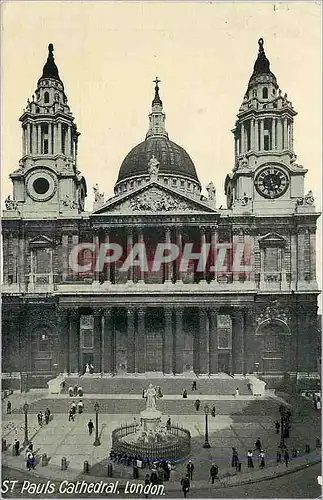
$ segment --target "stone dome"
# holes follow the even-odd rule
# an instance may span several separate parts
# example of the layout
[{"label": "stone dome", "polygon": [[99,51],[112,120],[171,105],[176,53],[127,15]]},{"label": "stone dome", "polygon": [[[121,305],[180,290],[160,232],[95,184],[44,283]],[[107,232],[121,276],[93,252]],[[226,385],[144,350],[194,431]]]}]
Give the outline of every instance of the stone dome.
[{"label": "stone dome", "polygon": [[152,136],[147,139],[133,148],[124,159],[120,168],[118,177],[117,184],[127,179],[139,176],[148,175],[148,164],[153,154],[159,162],[159,175],[168,174],[174,176],[189,178],[199,183],[194,164],[186,151],[181,147],[167,138],[162,136]]}]

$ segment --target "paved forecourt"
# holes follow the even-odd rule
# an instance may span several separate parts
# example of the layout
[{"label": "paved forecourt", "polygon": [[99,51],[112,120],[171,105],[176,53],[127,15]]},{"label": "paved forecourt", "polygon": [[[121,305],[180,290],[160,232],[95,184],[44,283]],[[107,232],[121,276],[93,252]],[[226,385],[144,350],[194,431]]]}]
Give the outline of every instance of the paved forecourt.
[{"label": "paved forecourt", "polygon": [[[246,456],[248,448],[254,448],[255,441],[259,436],[267,458],[266,467],[276,467],[276,452],[280,439],[275,430],[274,423],[279,417],[279,407],[281,400],[270,397],[256,399],[251,396],[227,397],[196,395],[191,393],[189,400],[183,400],[182,395],[165,395],[157,404],[163,413],[164,422],[170,416],[173,424],[181,425],[190,431],[192,437],[191,458],[195,465],[194,478],[208,482],[210,464],[214,461],[218,464],[221,477],[232,474],[231,461],[231,448],[236,446],[242,465],[242,471],[246,471]],[[97,395],[93,398],[89,395],[84,396],[85,413],[76,415],[75,422],[68,421],[68,410],[73,399],[65,395],[50,398],[43,392],[39,392],[37,399],[32,392],[26,396],[31,400],[28,418],[29,426],[29,438],[33,440],[36,457],[46,453],[49,458],[49,464],[41,469],[61,476],[60,466],[62,457],[66,457],[69,464],[69,472],[75,471],[76,477],[83,469],[84,460],[88,461],[93,475],[107,477],[108,456],[111,446],[111,431],[125,422],[131,423],[145,406],[145,402],[139,395],[132,399],[127,395]],[[306,445],[310,446],[311,452],[315,450],[316,438],[320,437],[320,415],[316,413],[309,402],[305,400],[293,410],[291,436],[286,440],[290,453],[294,447],[304,454]],[[9,446],[3,457],[13,455],[10,447],[16,436],[22,443],[24,435],[24,417],[21,406],[26,397],[12,396],[13,410],[12,415],[3,415],[3,435]],[[94,404],[97,400],[100,404],[99,423],[100,446],[93,446],[94,434],[89,435],[87,425],[90,417],[95,424]],[[205,416],[202,408],[206,401],[210,405],[215,403],[217,413],[215,418],[208,416],[210,449],[203,448],[205,428]],[[44,422],[41,428],[37,422],[37,412],[44,409],[50,407],[53,417],[47,426]],[[132,478],[132,468],[113,464],[115,477]],[[172,474],[171,481],[179,481],[185,469],[185,462],[177,465]],[[23,467],[23,456],[10,458],[10,462]],[[194,407],[194,401],[197,396],[201,401],[201,409],[197,413]],[[255,469],[259,468],[257,458],[255,458]],[[143,477],[146,471],[140,472]]]}]

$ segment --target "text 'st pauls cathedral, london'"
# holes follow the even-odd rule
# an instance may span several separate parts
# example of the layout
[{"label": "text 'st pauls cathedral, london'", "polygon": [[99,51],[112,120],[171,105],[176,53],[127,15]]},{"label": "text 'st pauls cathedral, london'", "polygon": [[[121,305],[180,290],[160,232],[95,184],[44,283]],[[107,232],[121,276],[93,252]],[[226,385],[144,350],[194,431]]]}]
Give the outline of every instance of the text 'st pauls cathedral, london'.
[{"label": "text 'st pauls cathedral, london'", "polygon": [[[95,372],[118,375],[153,372],[161,374],[261,374],[266,378],[317,371],[317,297],[319,292],[316,277],[316,213],[312,192],[304,192],[304,180],[307,169],[297,163],[294,148],[293,122],[297,113],[285,93],[279,88],[260,39],[258,55],[239,110],[233,131],[234,143],[234,163],[225,180],[215,179],[206,186],[207,196],[202,196],[198,170],[184,148],[169,140],[157,77],[145,140],[129,151],[120,167],[112,198],[105,200],[102,191],[104,180],[94,187],[95,200],[92,212],[84,211],[88,184],[79,169],[78,148],[79,134],[54,58],[52,44],[36,90],[20,118],[22,133],[22,155],[16,169],[10,175],[14,192],[7,197],[3,220],[3,313],[2,338],[4,374],[28,377],[30,385],[37,386],[60,373],[83,373],[87,364],[93,365]],[[224,188],[227,202],[226,208],[216,206],[216,191]]]}]

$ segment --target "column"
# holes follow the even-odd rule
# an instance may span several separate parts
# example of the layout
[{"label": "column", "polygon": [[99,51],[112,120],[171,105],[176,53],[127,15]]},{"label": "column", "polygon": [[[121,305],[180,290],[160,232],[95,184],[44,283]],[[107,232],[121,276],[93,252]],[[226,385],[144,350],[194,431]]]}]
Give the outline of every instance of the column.
[{"label": "column", "polygon": [[244,357],[245,355],[244,364],[244,369],[245,373],[253,373],[255,369],[255,362],[257,362],[261,359],[261,355],[257,351],[257,345],[255,342],[255,313],[252,305],[247,308],[249,309],[245,309],[243,314],[244,330]]},{"label": "column", "polygon": [[[132,249],[133,245],[133,229],[131,228],[127,228],[127,255],[129,255]],[[131,266],[128,271],[127,281],[133,282],[133,273],[134,271],[133,266]]]},{"label": "column", "polygon": [[203,269],[202,274],[202,280],[199,281],[201,282],[205,282],[206,280],[206,273],[207,257],[206,238],[206,229],[207,228],[203,227],[201,229],[201,255],[202,259],[201,260]]},{"label": "column", "polygon": [[241,230],[238,228],[233,228],[232,232],[233,250],[232,272],[233,282],[239,282],[240,274],[239,268],[235,269],[234,269],[233,265],[235,258],[235,254],[237,245],[240,243],[240,236]]},{"label": "column", "polygon": [[199,310],[199,345],[198,349],[199,349],[198,355],[199,363],[199,374],[209,374],[208,351],[208,324],[207,309],[200,307]]},{"label": "column", "polygon": [[261,246],[260,249],[260,282],[262,283],[264,282],[265,272],[265,250],[263,246]]},{"label": "column", "polygon": [[35,154],[37,153],[37,126],[36,124],[32,124],[32,153]]},{"label": "column", "polygon": [[283,247],[282,246],[280,254],[281,256],[281,283],[282,287],[286,287],[286,273],[285,254],[285,248]]},{"label": "column", "polygon": [[165,374],[173,373],[173,341],[172,318],[172,314],[173,310],[172,307],[167,307],[167,305],[164,309],[164,333],[163,366],[163,370]]},{"label": "column", "polygon": [[289,147],[292,152],[294,152],[294,143],[293,126],[293,122],[291,119],[290,126],[290,142]]},{"label": "column", "polygon": [[298,260],[297,258],[298,277],[298,281],[304,281],[305,263],[304,258],[305,236],[305,228],[298,228],[297,241],[297,252]]},{"label": "column", "polygon": [[103,351],[101,373],[114,373],[114,361],[115,353],[113,323],[113,308],[106,308],[103,312],[104,318],[103,341],[102,346],[103,344]]},{"label": "column", "polygon": [[184,343],[183,320],[183,310],[180,306],[175,309],[175,337],[174,341],[175,347],[175,373],[183,373],[183,355]]},{"label": "column", "polygon": [[287,123],[287,119],[286,116],[283,120],[283,150],[288,149],[288,138]]},{"label": "column", "polygon": [[136,347],[136,351],[135,355],[136,361],[136,373],[145,373],[146,369],[146,342],[145,319],[145,309],[141,308],[137,312],[137,324]]},{"label": "column", "polygon": [[31,152],[31,124],[29,123],[27,123],[27,154],[30,154]]},{"label": "column", "polygon": [[78,373],[79,369],[79,353],[80,349],[79,332],[79,313],[77,308],[69,310],[69,320],[68,343],[68,351],[69,355],[68,372],[71,373]]},{"label": "column", "polygon": [[316,227],[315,226],[309,228],[310,258],[310,281],[315,282],[316,280]]},{"label": "column", "polygon": [[212,307],[209,311],[210,330],[209,337],[209,360],[210,374],[214,374],[218,373],[218,343],[217,320],[217,310]]},{"label": "column", "polygon": [[254,131],[255,135],[254,134],[255,142],[255,151],[259,151],[259,124],[258,120],[255,120],[255,127]]},{"label": "column", "polygon": [[244,123],[241,123],[241,153],[245,153],[245,130]]},{"label": "column", "polygon": [[283,148],[283,135],[282,124],[282,120],[281,118],[277,118],[277,148],[278,150],[282,150]]},{"label": "column", "polygon": [[135,334],[134,315],[134,311],[132,308],[128,308],[127,313],[127,373],[135,373]]},{"label": "column", "polygon": [[[104,267],[105,275],[105,281],[109,284],[111,284],[111,269],[112,263],[107,263],[109,264],[105,264],[105,269]],[[109,231],[106,231],[105,234],[105,244],[108,245],[109,245],[110,241],[110,238]]]},{"label": "column", "polygon": [[296,232],[292,232],[290,236],[290,244],[291,248],[290,253],[291,265],[290,263],[291,271],[291,280],[294,285],[297,280],[297,268],[298,264],[297,255],[297,234]]},{"label": "column", "polygon": [[68,243],[69,235],[67,234],[63,234],[62,237],[62,264],[61,262],[62,268],[62,280],[63,282],[67,280],[68,278]]},{"label": "column", "polygon": [[10,249],[9,240],[9,233],[3,231],[2,235],[3,239],[3,269],[4,283],[8,284],[9,268],[9,253]]},{"label": "column", "polygon": [[[143,229],[144,228],[140,227],[138,229],[138,242],[141,246],[142,245],[144,244],[144,240]],[[144,271],[142,268],[142,266],[139,266],[139,283],[142,284],[144,283]]]},{"label": "column", "polygon": [[22,126],[22,155],[23,157],[26,153],[26,139],[25,128],[26,127]]},{"label": "column", "polygon": [[67,319],[68,314],[68,310],[64,308],[58,308],[57,311],[57,331],[59,339],[60,346],[59,365],[59,369],[60,373],[67,373],[69,365],[68,362],[68,351],[66,348],[66,341],[68,329],[69,325]]},{"label": "column", "polygon": [[264,119],[260,119],[260,151],[263,151],[264,149]]},{"label": "column", "polygon": [[66,156],[70,157],[71,155],[71,126],[69,126],[67,127],[66,142],[66,148],[65,150]]},{"label": "column", "polygon": [[22,233],[19,238],[19,246],[18,267],[18,283],[22,286],[24,286],[25,282],[25,241]]},{"label": "column", "polygon": [[[165,279],[165,283],[170,283],[171,281],[172,274],[171,271],[172,262],[170,262],[164,264],[164,268],[165,272],[164,271]],[[171,241],[171,232],[170,227],[166,227],[165,230],[165,243],[166,245],[170,245]]]},{"label": "column", "polygon": [[13,232],[12,235],[13,237],[12,242],[13,262],[13,283],[17,283],[18,281],[17,270],[18,272],[18,249],[19,235],[17,232]]},{"label": "column", "polygon": [[232,358],[233,356],[232,362],[233,374],[244,374],[244,320],[242,310],[238,310],[240,311],[235,311],[232,315]]},{"label": "column", "polygon": [[245,276],[245,279],[250,281],[253,282],[255,281],[255,266],[254,243],[254,237],[251,233],[251,232],[250,228],[244,228],[244,239],[245,249],[244,249],[246,261],[246,265],[250,265],[251,269],[249,273],[244,272]]},{"label": "column", "polygon": [[94,309],[93,313],[94,319],[93,342],[93,360],[94,370],[97,374],[101,372],[102,358],[102,347],[101,343],[103,334],[102,333],[102,309]]},{"label": "column", "polygon": [[274,118],[272,118],[272,130],[271,134],[272,148],[270,149],[275,150],[276,148],[276,136],[275,138],[276,130],[276,119]]},{"label": "column", "polygon": [[56,141],[57,146],[56,153],[62,153],[62,123],[60,122],[58,122],[57,127],[57,143]]},{"label": "column", "polygon": [[254,132],[255,126],[255,120],[253,117],[250,121],[250,147],[251,151],[254,151],[255,147],[255,130]]},{"label": "column", "polygon": [[211,232],[211,266],[213,266],[214,270],[214,283],[217,283],[217,252],[218,232],[218,228],[217,226],[213,226]]},{"label": "column", "polygon": [[42,153],[41,140],[41,124],[37,124],[37,153],[40,155]]},{"label": "column", "polygon": [[48,154],[53,154],[52,147],[52,123],[49,123],[48,126]]},{"label": "column", "polygon": [[97,264],[100,269],[99,256],[99,250],[100,246],[99,235],[98,230],[95,230],[93,236],[93,243],[95,250],[95,265],[93,275],[94,273],[94,280],[95,282],[99,282],[99,270],[97,270]]},{"label": "column", "polygon": [[182,232],[182,228],[177,228],[176,233],[177,245],[179,249],[179,253],[176,265],[177,271],[177,275],[176,279],[181,283],[183,282],[183,277],[182,272],[180,269],[180,264],[182,259],[183,247]]}]

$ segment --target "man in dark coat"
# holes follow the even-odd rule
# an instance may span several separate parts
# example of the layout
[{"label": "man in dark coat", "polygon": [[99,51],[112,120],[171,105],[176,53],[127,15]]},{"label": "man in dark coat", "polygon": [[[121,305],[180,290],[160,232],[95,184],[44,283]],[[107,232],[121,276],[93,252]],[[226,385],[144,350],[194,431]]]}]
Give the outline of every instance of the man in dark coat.
[{"label": "man in dark coat", "polygon": [[19,440],[16,439],[14,444],[15,454],[17,457],[20,453],[20,444]]},{"label": "man in dark coat", "polygon": [[213,485],[214,483],[215,480],[219,480],[218,475],[218,466],[214,463],[213,463],[210,469],[210,475],[212,482]]},{"label": "man in dark coat", "polygon": [[91,419],[90,420],[88,423],[89,434],[91,435],[93,431],[94,427],[94,425]]},{"label": "man in dark coat", "polygon": [[156,468],[153,468],[150,476],[150,482],[153,484],[158,484],[158,474]]},{"label": "man in dark coat", "polygon": [[186,476],[182,478],[181,482],[183,494],[184,494],[184,498],[186,498],[189,491],[190,485],[190,481],[188,475],[186,475]]},{"label": "man in dark coat", "polygon": [[233,447],[232,448],[232,459],[231,463],[232,467],[236,467],[238,462],[239,462],[239,459],[237,450]]},{"label": "man in dark coat", "polygon": [[190,459],[187,465],[187,474],[190,480],[193,480],[193,477],[194,465]]}]

